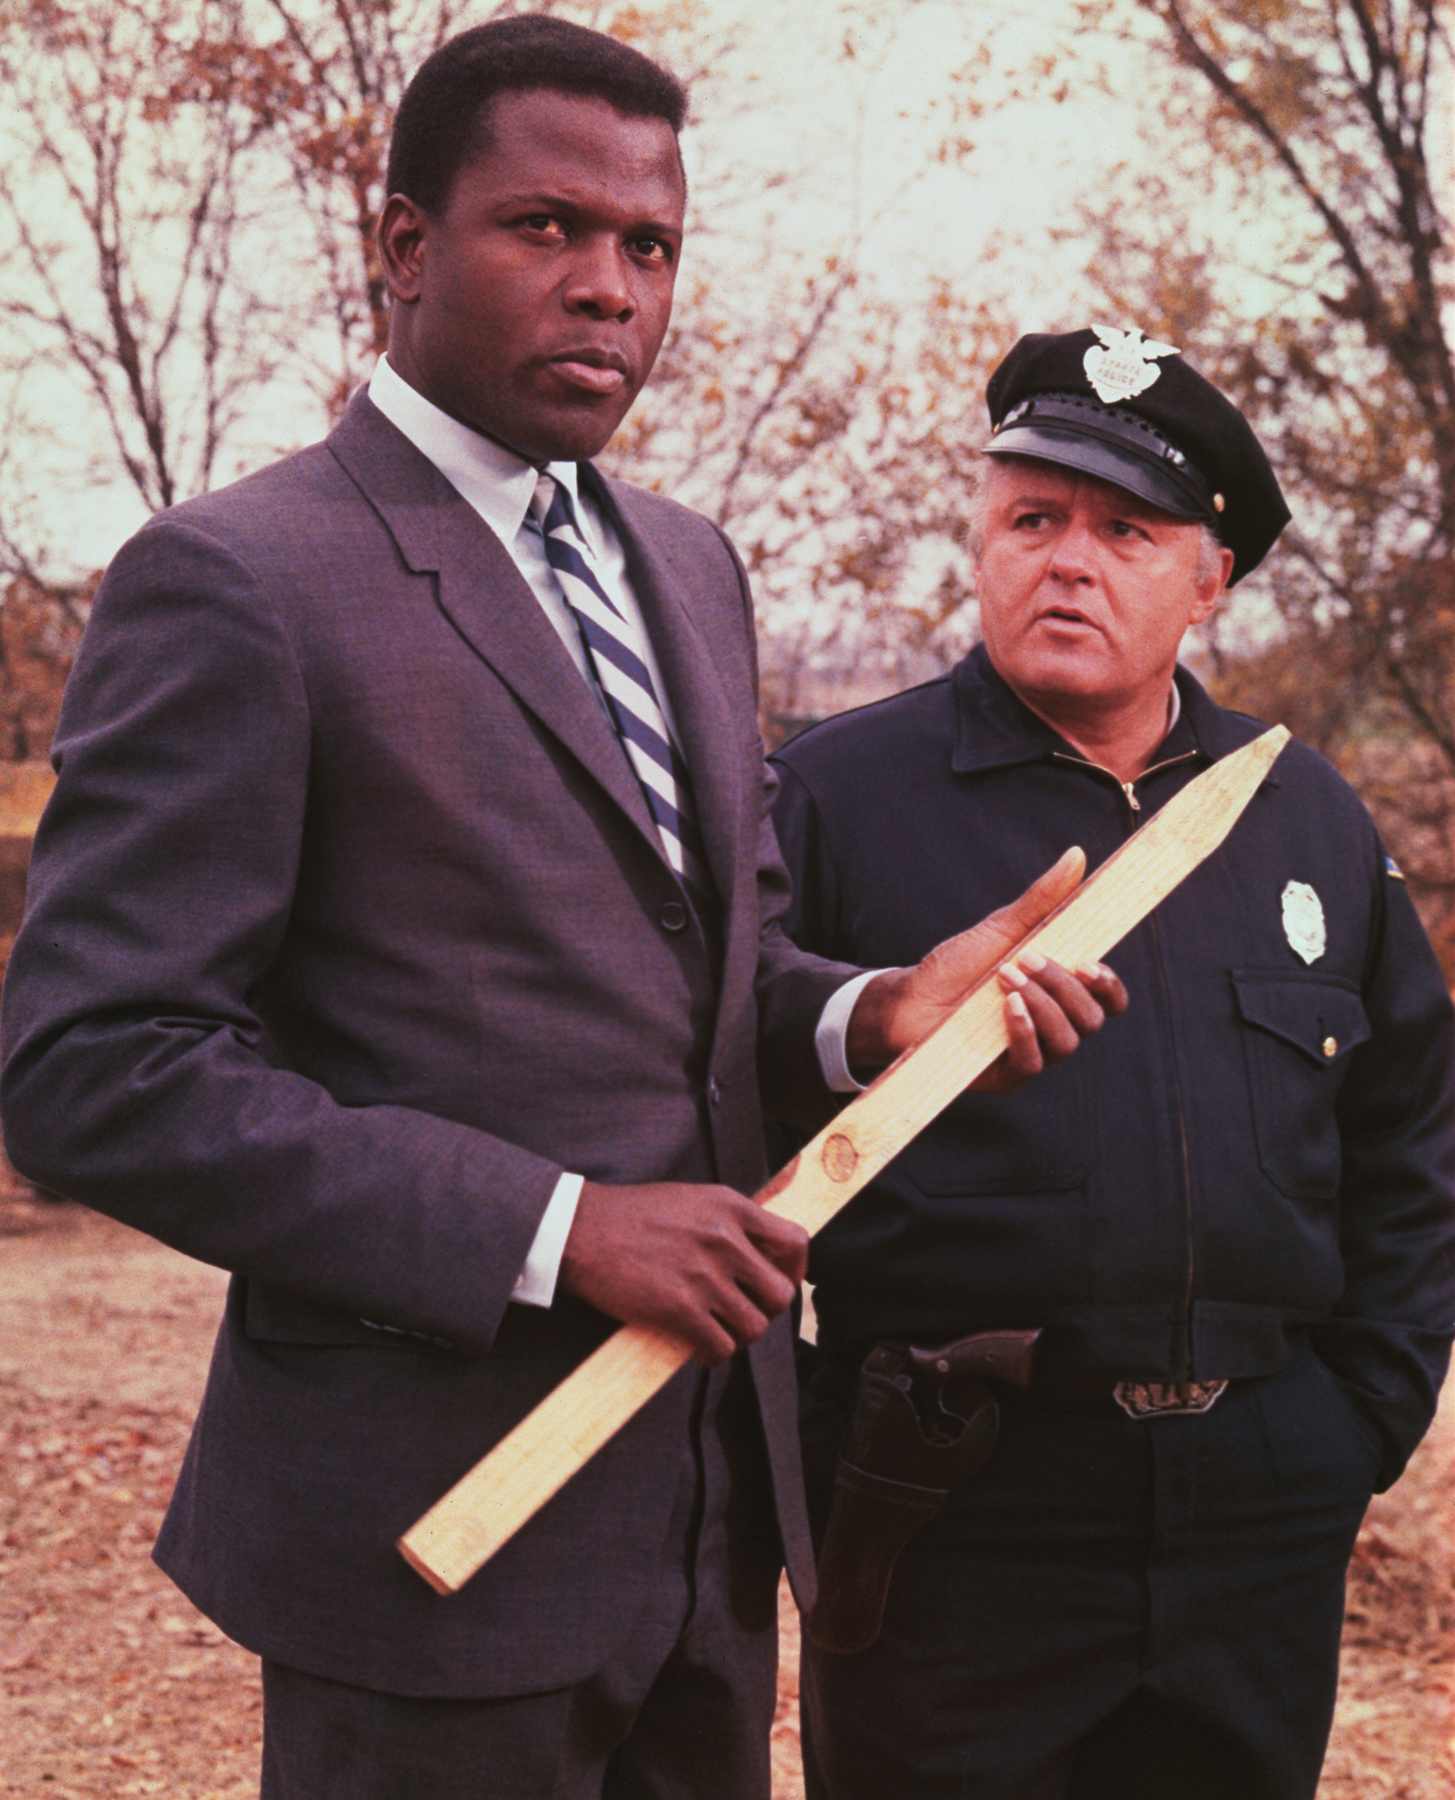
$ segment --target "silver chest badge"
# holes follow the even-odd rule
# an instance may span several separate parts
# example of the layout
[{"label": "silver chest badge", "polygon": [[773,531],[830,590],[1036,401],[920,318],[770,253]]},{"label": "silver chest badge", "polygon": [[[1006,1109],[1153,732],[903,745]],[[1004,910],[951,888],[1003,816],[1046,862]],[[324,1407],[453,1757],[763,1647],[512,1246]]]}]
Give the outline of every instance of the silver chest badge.
[{"label": "silver chest badge", "polygon": [[1137,327],[1124,331],[1096,324],[1093,329],[1101,342],[1085,352],[1083,363],[1090,384],[1103,404],[1114,404],[1134,397],[1155,383],[1161,372],[1155,359],[1181,354],[1177,347],[1147,339]]},{"label": "silver chest badge", "polygon": [[1327,943],[1325,917],[1319,897],[1310,885],[1291,880],[1282,892],[1282,921],[1287,939],[1291,947],[1308,965],[1323,955]]}]

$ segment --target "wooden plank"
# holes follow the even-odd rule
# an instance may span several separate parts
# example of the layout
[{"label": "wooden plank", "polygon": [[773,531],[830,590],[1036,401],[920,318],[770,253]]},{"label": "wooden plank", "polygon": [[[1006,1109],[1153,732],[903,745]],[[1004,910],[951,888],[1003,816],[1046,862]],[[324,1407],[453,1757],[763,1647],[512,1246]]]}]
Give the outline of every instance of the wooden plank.
[{"label": "wooden plank", "polygon": [[[398,1541],[404,1558],[441,1593],[455,1592],[556,1493],[691,1357],[684,1341],[642,1326],[624,1326],[539,1405]],[[770,1209],[815,1233],[1007,1047],[1003,993],[993,971],[944,1020],[847,1107],[756,1197]],[[1208,769],[1143,825],[1003,961],[1032,949],[1068,967],[1101,958],[1224,840],[1289,737],[1279,726]]]}]

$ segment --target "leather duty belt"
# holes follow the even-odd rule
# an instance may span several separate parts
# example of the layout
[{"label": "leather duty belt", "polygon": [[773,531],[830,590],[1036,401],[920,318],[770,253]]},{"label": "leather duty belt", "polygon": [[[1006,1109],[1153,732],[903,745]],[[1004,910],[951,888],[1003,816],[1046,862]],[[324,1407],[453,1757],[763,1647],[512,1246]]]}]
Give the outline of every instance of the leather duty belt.
[{"label": "leather duty belt", "polygon": [[1078,1400],[1113,1401],[1132,1418],[1141,1420],[1167,1415],[1207,1413],[1233,1382],[1227,1379],[1175,1382],[1160,1382],[1142,1378],[1120,1379],[1108,1377],[1081,1381],[1050,1380],[1036,1383],[1019,1396],[1026,1403]]},{"label": "leather duty belt", "polygon": [[1026,1403],[1061,1398],[1112,1400],[1134,1419],[1207,1413],[1230,1385],[1225,1379],[1171,1383],[1135,1380],[1034,1384],[1031,1369],[1039,1331],[982,1332],[936,1349],[879,1345],[866,1359],[859,1374],[853,1408],[835,1471],[833,1500],[819,1555],[817,1603],[805,1622],[806,1635],[821,1649],[845,1655],[867,1648],[878,1636],[897,1557],[912,1537],[938,1516],[951,1491],[976,1477],[991,1457],[1000,1426],[997,1395],[1016,1388]]}]

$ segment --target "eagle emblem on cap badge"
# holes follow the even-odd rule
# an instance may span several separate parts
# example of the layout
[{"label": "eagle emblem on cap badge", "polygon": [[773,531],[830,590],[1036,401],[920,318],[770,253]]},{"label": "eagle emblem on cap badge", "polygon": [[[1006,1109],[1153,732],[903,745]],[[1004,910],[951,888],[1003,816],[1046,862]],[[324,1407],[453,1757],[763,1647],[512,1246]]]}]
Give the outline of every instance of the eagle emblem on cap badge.
[{"label": "eagle emblem on cap badge", "polygon": [[1083,360],[1087,377],[1098,398],[1105,404],[1113,404],[1135,397],[1155,383],[1161,373],[1157,359],[1180,354],[1178,347],[1147,339],[1139,328],[1123,330],[1097,325],[1092,327],[1101,343],[1088,349]]}]

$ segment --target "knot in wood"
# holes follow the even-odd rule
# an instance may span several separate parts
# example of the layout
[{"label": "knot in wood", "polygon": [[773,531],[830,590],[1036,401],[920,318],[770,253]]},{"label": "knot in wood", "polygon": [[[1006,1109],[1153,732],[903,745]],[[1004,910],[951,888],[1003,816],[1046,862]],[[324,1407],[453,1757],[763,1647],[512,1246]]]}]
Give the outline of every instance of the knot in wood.
[{"label": "knot in wood", "polygon": [[859,1155],[849,1138],[842,1134],[835,1134],[827,1139],[822,1152],[822,1164],[831,1181],[842,1182],[849,1180],[857,1167]]}]

